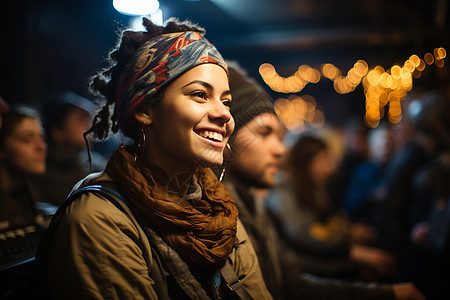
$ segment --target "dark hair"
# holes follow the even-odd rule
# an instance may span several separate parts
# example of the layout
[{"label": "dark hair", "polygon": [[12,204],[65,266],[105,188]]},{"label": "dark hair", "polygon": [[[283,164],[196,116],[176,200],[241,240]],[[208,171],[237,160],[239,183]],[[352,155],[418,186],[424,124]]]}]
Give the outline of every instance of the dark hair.
[{"label": "dark hair", "polygon": [[314,193],[314,185],[309,172],[309,168],[311,163],[314,158],[320,151],[328,149],[324,141],[316,137],[305,135],[299,138],[286,155],[282,165],[283,169],[291,175],[294,181],[297,191],[299,195],[298,199],[301,205],[310,209],[317,213],[321,213],[316,205],[317,203]]},{"label": "dark hair", "polygon": [[[143,24],[146,29],[146,32],[123,31],[116,47],[110,52],[108,60],[109,67],[103,69],[90,78],[90,92],[95,95],[101,96],[105,101],[104,105],[94,118],[92,126],[88,131],[84,133],[85,138],[88,135],[94,139],[102,140],[108,137],[110,130],[114,133],[118,132],[118,126],[115,114],[111,114],[112,106],[116,101],[116,95],[118,80],[125,67],[138,50],[143,44],[157,36],[170,33],[192,31],[204,34],[205,30],[198,26],[194,25],[188,21],[181,22],[176,19],[169,19],[164,27],[156,25],[146,18],[143,18]],[[152,101],[147,101],[147,106],[156,109],[158,108],[164,95],[164,89],[162,89],[151,97]],[[137,136],[129,136],[135,141]]]},{"label": "dark hair", "polygon": [[67,118],[70,113],[75,109],[79,109],[85,111],[89,115],[95,111],[95,104],[90,100],[81,96],[74,92],[69,90],[61,90],[59,91],[54,91],[47,95],[44,99],[44,104],[41,111],[42,117],[42,121],[45,129],[48,133],[53,128],[59,128],[64,126]]},{"label": "dark hair", "polygon": [[2,126],[0,130],[0,148],[3,148],[6,138],[10,136],[23,119],[28,118],[32,118],[40,121],[40,116],[37,110],[25,105],[18,105],[10,107],[9,111],[4,114],[2,121]]}]

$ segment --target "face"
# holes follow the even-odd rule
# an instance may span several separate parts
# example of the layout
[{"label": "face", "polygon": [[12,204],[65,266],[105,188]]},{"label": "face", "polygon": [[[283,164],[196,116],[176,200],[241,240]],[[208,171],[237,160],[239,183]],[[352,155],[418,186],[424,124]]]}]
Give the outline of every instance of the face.
[{"label": "face", "polygon": [[234,121],[230,113],[231,94],[229,88],[227,75],[223,68],[214,64],[201,64],[191,69],[179,77],[168,86],[160,107],[155,111],[150,110],[146,113],[137,114],[136,119],[141,123],[145,123],[144,127],[148,136],[143,159],[164,169],[168,175],[180,172],[191,172],[200,166],[217,166],[223,164],[223,151],[234,128]]},{"label": "face", "polygon": [[317,186],[322,186],[326,184],[329,178],[333,175],[335,170],[335,166],[331,159],[331,158],[327,150],[320,150],[314,157],[311,161],[309,165],[309,174],[313,182]]},{"label": "face", "polygon": [[0,156],[7,168],[21,174],[43,174],[46,170],[46,154],[47,148],[44,139],[43,131],[39,121],[30,117],[26,117],[19,123],[12,134],[5,139],[4,147],[0,152]]},{"label": "face", "polygon": [[369,142],[370,149],[370,153],[373,160],[382,164],[386,163],[389,159],[393,150],[394,146],[393,140],[391,134],[388,130],[380,129],[372,136]]},{"label": "face", "polygon": [[86,144],[83,137],[83,133],[89,129],[90,125],[89,126],[90,117],[89,113],[84,110],[77,107],[73,107],[68,113],[65,121],[61,129],[59,134],[61,140],[64,144],[78,147],[82,147]]},{"label": "face", "polygon": [[275,115],[271,113],[264,113],[254,118],[240,129],[231,145],[233,154],[232,157],[232,166],[231,170],[234,174],[255,186],[264,188],[274,186],[275,182],[275,175],[279,168],[281,156],[285,154],[285,148],[282,142],[284,131],[279,121]]}]

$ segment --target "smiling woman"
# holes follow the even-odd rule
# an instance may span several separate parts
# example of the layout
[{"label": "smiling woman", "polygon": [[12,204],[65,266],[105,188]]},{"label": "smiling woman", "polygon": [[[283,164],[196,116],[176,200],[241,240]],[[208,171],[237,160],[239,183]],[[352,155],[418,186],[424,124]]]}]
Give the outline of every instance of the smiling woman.
[{"label": "smiling woman", "polygon": [[104,172],[90,175],[76,186],[73,193],[56,214],[38,253],[37,259],[40,287],[50,287],[38,292],[50,294],[50,298],[169,299],[271,299],[261,275],[256,255],[244,228],[238,219],[238,211],[226,189],[210,168],[222,166],[224,150],[235,125],[230,112],[231,95],[228,82],[228,68],[218,51],[203,36],[204,30],[185,22],[171,20],[165,27],[157,26],[144,18],[145,32],[124,31],[119,45],[110,55],[111,67],[92,77],[91,90],[107,100],[95,118],[92,126],[84,135],[97,139],[106,138],[110,131],[120,131],[133,141],[132,145],[121,145],[111,158]]}]

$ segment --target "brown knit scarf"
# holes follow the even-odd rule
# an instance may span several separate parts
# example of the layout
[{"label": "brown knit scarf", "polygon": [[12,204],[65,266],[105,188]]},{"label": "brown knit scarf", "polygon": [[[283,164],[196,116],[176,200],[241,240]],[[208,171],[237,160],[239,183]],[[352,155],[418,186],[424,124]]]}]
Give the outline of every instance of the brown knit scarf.
[{"label": "brown knit scarf", "polygon": [[[194,181],[192,185],[200,188],[197,199],[189,199],[193,197],[180,197],[177,193],[171,192],[168,188],[169,179],[162,169],[155,166],[150,169],[134,161],[134,156],[122,145],[112,156],[105,170],[122,190],[127,198],[169,245],[188,263],[210,268],[216,268],[223,265],[232,249],[236,233],[238,211],[233,200],[224,186],[210,169],[198,169],[193,176]],[[199,184],[194,183],[196,178]]]}]

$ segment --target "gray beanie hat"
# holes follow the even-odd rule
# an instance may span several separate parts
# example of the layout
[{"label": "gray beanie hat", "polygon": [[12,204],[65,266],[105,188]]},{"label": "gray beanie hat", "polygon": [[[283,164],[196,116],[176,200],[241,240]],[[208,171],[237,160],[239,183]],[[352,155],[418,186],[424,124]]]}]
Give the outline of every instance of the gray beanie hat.
[{"label": "gray beanie hat", "polygon": [[275,114],[273,100],[255,80],[248,77],[245,71],[236,63],[231,61],[226,61],[229,68],[229,79],[231,92],[233,99],[231,106],[231,114],[232,114],[236,124],[234,134],[238,132],[240,128],[259,115],[267,112]]}]

